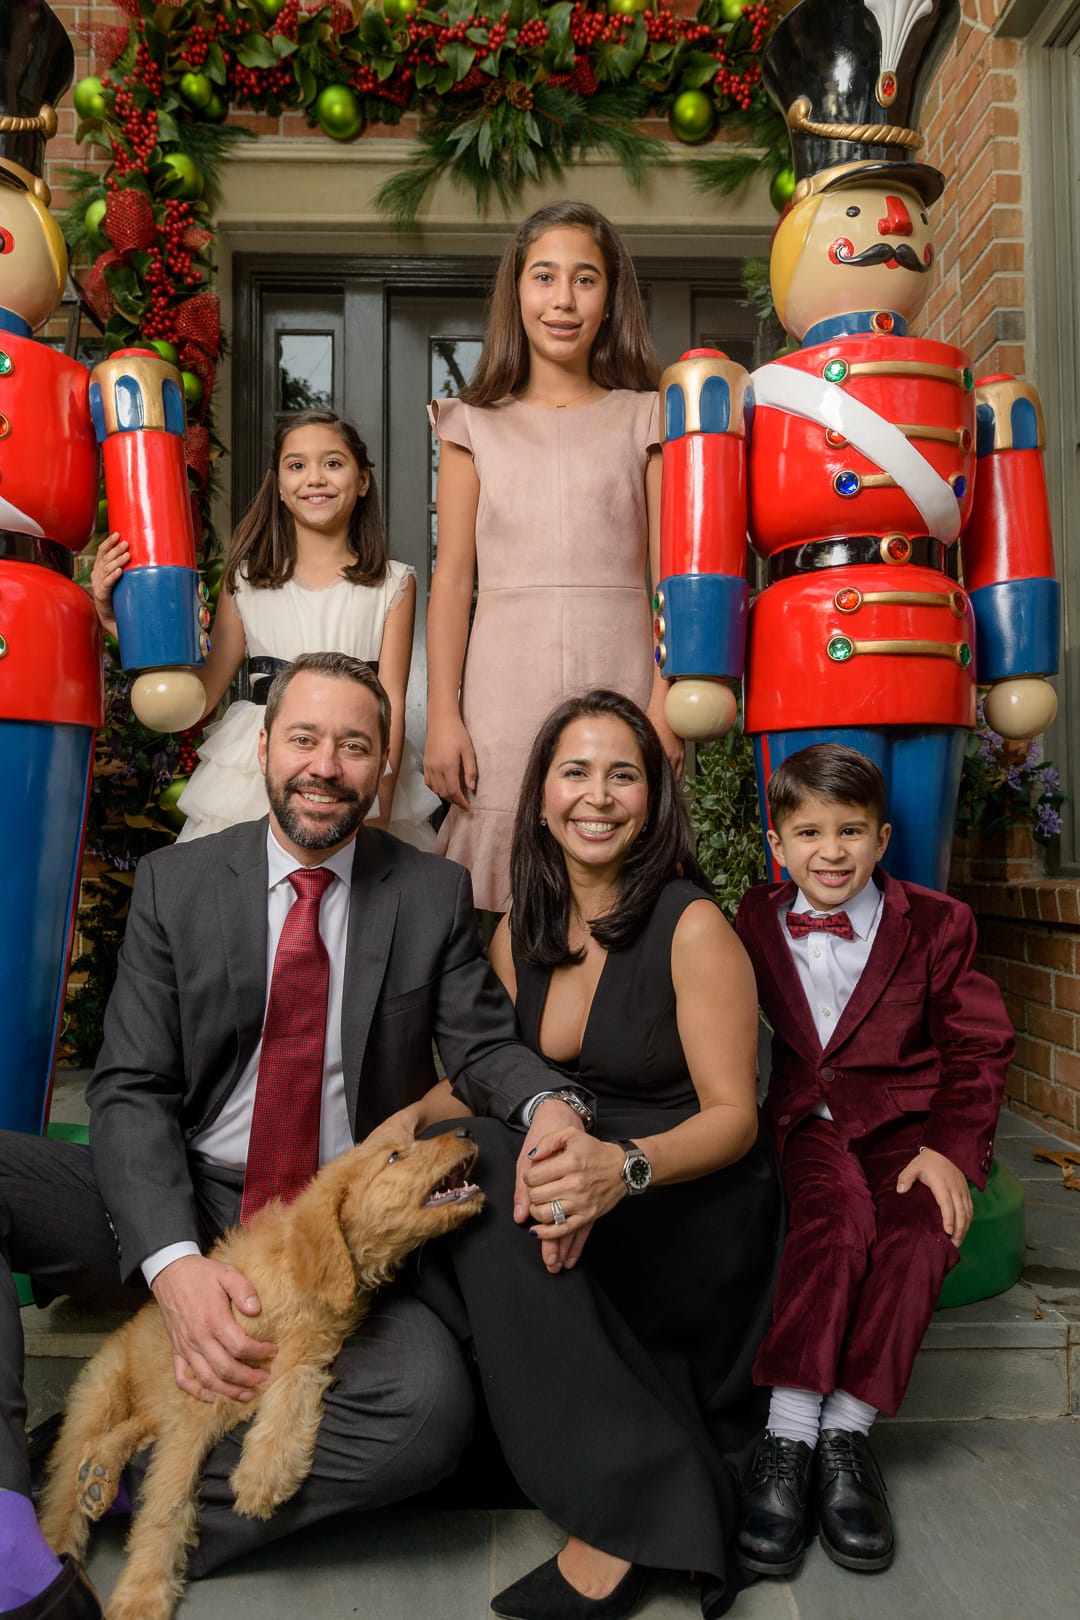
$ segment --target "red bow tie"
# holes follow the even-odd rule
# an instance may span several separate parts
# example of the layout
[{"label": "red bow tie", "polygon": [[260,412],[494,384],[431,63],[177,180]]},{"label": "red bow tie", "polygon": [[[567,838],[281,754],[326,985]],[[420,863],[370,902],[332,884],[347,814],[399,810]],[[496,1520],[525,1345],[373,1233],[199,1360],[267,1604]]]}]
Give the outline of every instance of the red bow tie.
[{"label": "red bow tie", "polygon": [[800,912],[788,911],[785,920],[789,933],[796,939],[802,938],[812,932],[824,932],[846,940],[853,940],[854,932],[849,916],[845,910],[839,910],[816,917],[807,911]]}]

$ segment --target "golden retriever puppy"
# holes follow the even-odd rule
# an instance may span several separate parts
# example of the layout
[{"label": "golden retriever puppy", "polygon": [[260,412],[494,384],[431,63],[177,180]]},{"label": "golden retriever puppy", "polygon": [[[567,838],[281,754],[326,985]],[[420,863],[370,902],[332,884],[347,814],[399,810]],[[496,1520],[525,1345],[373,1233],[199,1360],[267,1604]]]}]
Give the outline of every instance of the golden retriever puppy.
[{"label": "golden retriever puppy", "polygon": [[278,1345],[266,1379],[246,1404],[222,1396],[207,1404],[180,1391],[174,1383],[172,1349],[156,1304],[149,1303],[107,1340],[73,1385],[62,1431],[52,1454],[41,1512],[42,1532],[56,1551],[83,1556],[91,1521],[100,1518],[115,1498],[123,1467],[138,1449],[156,1442],[127,1544],[128,1561],[107,1607],[108,1620],[168,1620],[182,1592],[188,1553],[198,1540],[198,1487],[203,1463],[216,1442],[239,1424],[252,1420],[231,1482],[239,1514],[266,1519],[297,1491],[310,1470],[324,1393],[331,1380],[331,1366],[343,1342],[362,1322],[372,1294],[419,1244],[460,1225],[483,1205],[483,1194],[467,1179],[479,1151],[466,1129],[427,1139],[388,1140],[357,1146],[322,1168],[291,1206],[273,1200],[244,1227],[227,1231],[210,1253],[237,1268],[252,1284],[262,1306],[258,1317],[237,1317],[250,1334]]}]

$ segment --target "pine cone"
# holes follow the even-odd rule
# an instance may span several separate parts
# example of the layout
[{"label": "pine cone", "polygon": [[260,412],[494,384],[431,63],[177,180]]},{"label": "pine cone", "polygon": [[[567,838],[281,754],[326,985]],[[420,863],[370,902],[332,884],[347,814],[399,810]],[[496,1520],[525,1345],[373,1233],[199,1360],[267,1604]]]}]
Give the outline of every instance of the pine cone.
[{"label": "pine cone", "polygon": [[484,91],[483,98],[485,106],[494,107],[507,95],[507,89],[502,80],[497,79],[490,82]]},{"label": "pine cone", "polygon": [[512,107],[520,111],[527,111],[532,109],[534,105],[534,96],[531,88],[522,81],[512,81],[506,88],[506,98]]}]

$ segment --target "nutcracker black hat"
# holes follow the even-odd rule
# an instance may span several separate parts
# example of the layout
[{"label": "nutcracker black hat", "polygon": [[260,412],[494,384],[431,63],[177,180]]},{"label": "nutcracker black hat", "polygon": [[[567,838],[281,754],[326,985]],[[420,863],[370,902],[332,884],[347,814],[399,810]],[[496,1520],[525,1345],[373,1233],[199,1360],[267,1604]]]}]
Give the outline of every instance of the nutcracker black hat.
[{"label": "nutcracker black hat", "polygon": [[762,58],[763,83],[786,119],[791,136],[797,197],[861,179],[895,181],[914,190],[926,204],[937,200],[945,186],[942,174],[914,156],[923,142],[916,126],[923,99],[959,24],[960,0],[801,0],[778,23]]},{"label": "nutcracker black hat", "polygon": [[56,130],[55,104],[69,86],[74,74],[74,51],[65,30],[45,0],[2,0],[0,7],[0,179],[23,186],[47,202],[49,192],[42,178],[46,141]]}]

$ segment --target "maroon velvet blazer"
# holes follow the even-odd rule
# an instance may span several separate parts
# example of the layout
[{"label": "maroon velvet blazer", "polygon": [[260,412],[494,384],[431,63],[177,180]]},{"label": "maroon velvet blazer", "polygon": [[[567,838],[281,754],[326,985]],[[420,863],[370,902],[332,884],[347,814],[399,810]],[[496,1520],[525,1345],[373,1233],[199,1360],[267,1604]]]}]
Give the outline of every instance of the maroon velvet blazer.
[{"label": "maroon velvet blazer", "polygon": [[971,908],[944,894],[892,878],[878,867],[873,880],[884,890],[884,909],[867,964],[826,1046],[822,1048],[783,930],[779,909],[797,894],[793,882],[757,885],[744,895],[734,924],[755,968],[760,1004],[773,1029],[772,1070],[765,1106],[782,1157],[787,1134],[823,1100],[848,1142],[901,1118],[920,1114],[924,1121],[920,1144],[944,1154],[981,1188],[991,1165],[994,1132],[1014,1047],[1013,1031],[997,986],[973,966],[977,935]]}]

